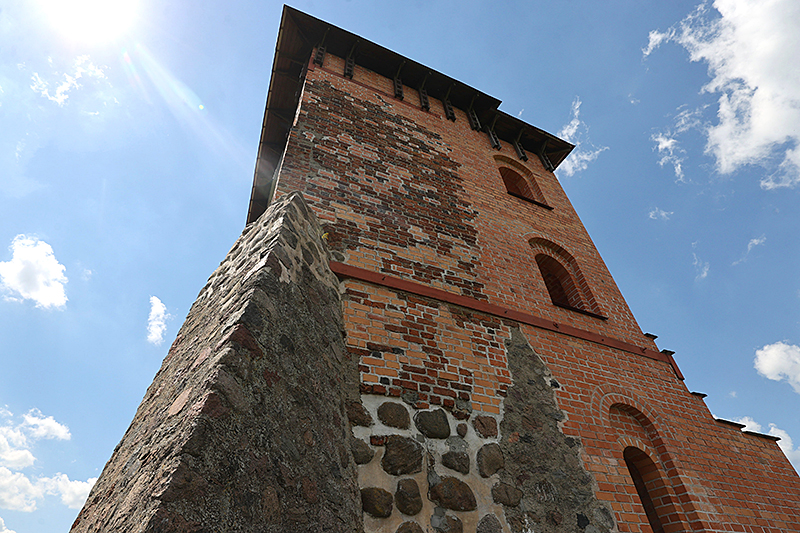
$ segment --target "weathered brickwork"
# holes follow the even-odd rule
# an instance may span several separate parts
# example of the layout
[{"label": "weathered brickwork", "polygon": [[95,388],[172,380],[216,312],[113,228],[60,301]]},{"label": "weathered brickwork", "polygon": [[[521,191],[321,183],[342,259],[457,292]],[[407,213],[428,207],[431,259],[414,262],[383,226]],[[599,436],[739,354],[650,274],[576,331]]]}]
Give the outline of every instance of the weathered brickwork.
[{"label": "weathered brickwork", "polygon": [[[416,526],[486,531],[688,531],[800,532],[800,481],[773,440],[715,421],[700,398],[687,392],[677,371],[642,332],[556,178],[533,153],[523,162],[505,140],[494,150],[485,132],[471,130],[465,111],[455,108],[456,122],[446,120],[442,102],[431,97],[429,112],[421,109],[417,89],[405,85],[403,100],[395,99],[392,80],[356,65],[352,80],[343,77],[344,60],[328,53],[322,66],[309,62],[299,107],[280,168],[277,196],[300,190],[322,222],[335,261],[425,287],[430,287],[496,307],[488,313],[423,295],[425,290],[391,288],[378,278],[341,277],[347,350],[359,363],[362,407],[376,420],[378,407],[387,402],[405,406],[411,415],[443,409],[452,429],[463,419],[471,432],[478,417],[492,416],[499,426],[495,441],[504,452],[496,497],[515,506],[481,507],[481,502],[494,504],[474,475],[479,456],[473,447],[465,459],[446,447],[431,447],[432,465],[444,465],[448,476],[465,482],[477,497],[479,511],[437,510],[429,492],[434,489],[426,462],[411,475],[420,489],[426,511],[409,515],[385,503],[400,490],[397,480],[381,466],[388,433],[384,423],[357,427],[360,478],[367,531],[417,531]],[[557,433],[541,434],[543,406],[533,391],[521,394],[531,371],[511,346],[530,346],[558,406]],[[559,443],[574,447],[578,469],[569,485],[563,485],[545,450]],[[556,260],[563,269],[548,273],[563,286],[565,305],[559,305],[536,258],[539,253]],[[501,309],[524,312],[553,324],[547,329],[513,321]],[[565,513],[579,485],[590,491],[584,511]],[[553,445],[534,452],[513,451],[514,446],[540,441]],[[412,425],[399,434],[428,442]],[[510,169],[527,182],[508,188]],[[566,326],[585,332],[576,337]]]},{"label": "weathered brickwork", "polygon": [[[415,89],[406,87],[404,101],[394,99],[390,81],[356,66],[353,82],[341,76],[342,60],[328,54],[323,68],[310,65],[297,118],[283,160],[277,194],[300,190],[323,222],[334,257],[352,265],[413,280],[438,288],[533,314],[653,349],[656,345],[642,333],[555,176],[532,154],[526,163],[519,160],[506,142],[499,151],[491,148],[486,134],[471,130],[464,112],[456,108],[456,122],[446,120],[439,100],[431,99],[431,112],[422,111],[414,102]],[[548,245],[568,251],[590,302],[589,310],[606,317],[607,321],[553,306],[531,248]],[[507,194],[499,167],[511,167],[535,182],[551,210]]]},{"label": "weathered brickwork", "polygon": [[347,349],[360,359],[362,392],[415,398],[415,407],[443,406],[458,417],[466,418],[472,410],[499,414],[499,406],[511,382],[502,341],[510,336],[510,328],[496,317],[467,312],[462,309],[428,299],[375,287],[356,281],[348,281],[345,285],[344,315],[348,330]]}]

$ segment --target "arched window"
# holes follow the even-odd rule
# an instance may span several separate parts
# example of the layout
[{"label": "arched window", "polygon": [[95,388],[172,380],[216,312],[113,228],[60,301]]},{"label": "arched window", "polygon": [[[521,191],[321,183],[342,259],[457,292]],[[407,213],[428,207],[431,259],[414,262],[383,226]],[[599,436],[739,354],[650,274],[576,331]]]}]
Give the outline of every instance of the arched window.
[{"label": "arched window", "polygon": [[664,525],[662,521],[664,502],[660,499],[664,497],[664,484],[655,464],[647,454],[637,448],[630,446],[623,451],[623,456],[649,523],[654,533],[664,533]]},{"label": "arched window", "polygon": [[544,196],[541,191],[532,172],[523,166],[512,160],[504,156],[495,156],[495,161],[507,192],[511,195],[536,204],[551,210],[553,208],[546,204]]},{"label": "arched window", "polygon": [[529,240],[538,267],[553,304],[605,320],[597,303],[575,259],[565,250],[561,246],[540,237],[535,237]]},{"label": "arched window", "polygon": [[543,279],[552,301],[556,305],[577,309],[583,309],[583,303],[581,300],[579,292],[568,271],[556,260],[551,257],[544,254],[538,254],[535,258]]}]

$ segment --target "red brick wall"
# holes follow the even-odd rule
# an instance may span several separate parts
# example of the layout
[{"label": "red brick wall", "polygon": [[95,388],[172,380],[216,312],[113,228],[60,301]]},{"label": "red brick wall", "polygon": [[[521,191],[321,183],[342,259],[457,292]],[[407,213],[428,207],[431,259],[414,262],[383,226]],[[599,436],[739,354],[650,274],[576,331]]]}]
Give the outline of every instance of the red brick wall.
[{"label": "red brick wall", "polygon": [[[320,218],[336,261],[522,312],[655,351],[654,341],[644,336],[558,181],[533,154],[522,163],[507,142],[494,151],[486,134],[471,130],[466,115],[456,108],[456,122],[445,120],[441,103],[432,98],[430,113],[420,109],[416,91],[406,86],[404,101],[393,98],[392,81],[357,66],[352,82],[342,76],[343,60],[327,54],[323,68],[310,66],[296,123],[292,129],[279,180],[278,195],[299,189]],[[651,497],[664,515],[664,531],[800,531],[800,481],[774,442],[714,421],[703,402],[688,392],[669,364],[617,348],[526,325],[524,335],[558,381],[557,400],[567,416],[562,431],[581,440],[584,464],[598,482],[597,495],[615,510],[619,531],[651,531],[622,454],[629,445],[641,450],[653,464],[645,477],[663,481]],[[475,410],[502,415],[503,399],[512,383],[503,346],[516,322],[349,278],[343,282],[348,349],[360,359],[362,393],[395,396],[416,392],[417,408],[439,405],[453,409],[458,399]],[[591,315],[553,305],[534,256],[542,250],[559,260],[572,276]],[[549,209],[508,194],[499,170],[503,165],[534,181]]]}]

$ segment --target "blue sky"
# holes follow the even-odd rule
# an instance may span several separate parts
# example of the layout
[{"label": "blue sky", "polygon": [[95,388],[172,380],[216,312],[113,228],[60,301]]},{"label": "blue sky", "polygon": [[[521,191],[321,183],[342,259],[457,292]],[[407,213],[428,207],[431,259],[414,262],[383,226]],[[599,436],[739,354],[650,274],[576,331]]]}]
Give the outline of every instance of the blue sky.
[{"label": "blue sky", "polygon": [[[3,0],[0,9],[0,533],[44,533],[68,530],[92,484],[123,434],[197,293],[243,229],[280,14],[280,3],[129,0],[125,2],[86,0]],[[374,41],[503,100],[502,109],[578,145],[557,173],[644,331],[657,334],[659,347],[674,350],[689,389],[708,393],[707,404],[715,416],[746,421],[752,429],[779,435],[796,468],[800,465],[800,278],[798,191],[800,167],[800,5],[795,1],[720,0],[716,3],[636,1],[599,2],[297,2],[293,6]]]}]

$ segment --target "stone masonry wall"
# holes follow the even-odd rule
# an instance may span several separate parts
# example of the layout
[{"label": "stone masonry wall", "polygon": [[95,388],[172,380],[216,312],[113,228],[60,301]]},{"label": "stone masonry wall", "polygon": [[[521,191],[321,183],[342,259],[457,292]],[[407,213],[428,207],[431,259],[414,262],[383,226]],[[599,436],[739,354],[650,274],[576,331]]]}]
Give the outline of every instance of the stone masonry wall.
[{"label": "stone masonry wall", "polygon": [[220,532],[363,532],[361,506],[344,400],[358,398],[357,362],[349,360],[343,342],[343,327],[337,278],[331,273],[320,227],[299,195],[288,195],[271,206],[258,221],[248,226],[201,292],[139,408],[130,427],[110,459],[73,526],[72,532]]}]

